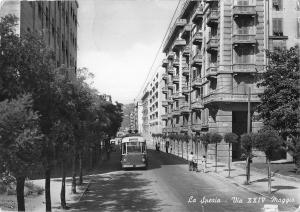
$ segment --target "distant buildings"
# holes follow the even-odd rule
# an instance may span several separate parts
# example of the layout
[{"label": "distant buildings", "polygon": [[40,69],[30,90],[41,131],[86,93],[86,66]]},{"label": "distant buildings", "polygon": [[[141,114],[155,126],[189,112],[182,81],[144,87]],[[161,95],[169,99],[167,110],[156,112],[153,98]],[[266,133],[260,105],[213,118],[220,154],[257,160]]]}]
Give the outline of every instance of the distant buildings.
[{"label": "distant buildings", "polygon": [[111,95],[104,94],[100,94],[100,98],[104,101],[106,101],[112,103],[112,99]]},{"label": "distant buildings", "polygon": [[77,0],[63,1],[30,1],[8,0],[2,0],[0,6],[0,17],[3,17],[8,14],[14,14],[19,20],[15,31],[21,36],[27,32],[35,32],[43,35],[47,45],[54,50],[55,54],[56,62],[57,67],[64,65],[69,68],[76,70],[77,64],[77,43],[78,13],[77,11],[79,6]]}]

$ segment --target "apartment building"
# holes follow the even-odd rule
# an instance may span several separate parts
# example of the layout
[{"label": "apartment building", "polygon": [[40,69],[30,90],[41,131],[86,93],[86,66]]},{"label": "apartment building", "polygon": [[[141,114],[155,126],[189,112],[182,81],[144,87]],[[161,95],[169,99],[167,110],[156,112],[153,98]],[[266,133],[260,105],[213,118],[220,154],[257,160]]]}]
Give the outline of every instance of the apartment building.
[{"label": "apartment building", "polygon": [[[263,92],[263,88],[258,88],[256,74],[264,71],[267,61],[264,50],[266,49],[287,48],[299,43],[300,17],[299,0],[200,0],[196,1],[188,0],[184,4],[180,13],[169,32],[163,50],[166,55],[162,62],[165,71],[162,75],[164,85],[161,90],[167,100],[162,102],[165,113],[162,117],[164,124],[163,133],[184,133],[194,136],[204,132],[217,132],[223,135],[228,132],[233,132],[239,135],[247,132],[247,110],[248,94],[250,90],[251,116],[251,131],[256,131],[261,128],[262,124],[261,120],[257,120],[254,109],[259,101],[258,94]],[[220,161],[228,156],[228,145],[223,142],[218,147]],[[239,159],[241,155],[240,143],[232,146],[232,160]],[[209,157],[213,157],[213,152],[209,152]]]},{"label": "apartment building", "polygon": [[77,63],[77,32],[78,22],[77,17],[78,3],[76,0],[62,1],[30,1],[8,0],[2,0],[0,7],[0,17],[3,17],[8,14],[14,14],[18,19],[18,23],[15,31],[21,36],[28,32],[35,32],[43,36],[46,44],[55,51],[56,63],[57,67],[63,65],[76,71]]},{"label": "apartment building", "polygon": [[151,137],[150,138],[149,123],[149,95],[148,84],[147,84],[143,91],[142,98],[141,96],[142,108],[142,131],[141,133],[144,138],[149,141]]}]

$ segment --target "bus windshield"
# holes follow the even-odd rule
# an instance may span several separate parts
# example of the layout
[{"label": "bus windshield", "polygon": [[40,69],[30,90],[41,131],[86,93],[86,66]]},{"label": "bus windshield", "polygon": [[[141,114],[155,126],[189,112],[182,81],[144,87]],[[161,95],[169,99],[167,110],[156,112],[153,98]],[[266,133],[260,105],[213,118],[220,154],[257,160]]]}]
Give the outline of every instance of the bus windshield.
[{"label": "bus windshield", "polygon": [[128,142],[127,145],[127,153],[141,153],[142,151],[142,143],[138,142]]}]

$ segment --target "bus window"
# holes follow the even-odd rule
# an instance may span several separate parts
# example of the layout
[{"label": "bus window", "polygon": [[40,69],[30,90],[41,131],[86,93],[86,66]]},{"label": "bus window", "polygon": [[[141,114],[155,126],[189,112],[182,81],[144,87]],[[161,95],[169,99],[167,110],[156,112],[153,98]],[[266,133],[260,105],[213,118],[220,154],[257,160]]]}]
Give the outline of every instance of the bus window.
[{"label": "bus window", "polygon": [[122,146],[122,154],[126,154],[126,143],[123,143]]},{"label": "bus window", "polygon": [[145,153],[146,151],[146,143],[142,143],[142,153]]},{"label": "bus window", "polygon": [[128,142],[127,145],[127,152],[130,153],[141,153],[141,143],[139,142]]}]

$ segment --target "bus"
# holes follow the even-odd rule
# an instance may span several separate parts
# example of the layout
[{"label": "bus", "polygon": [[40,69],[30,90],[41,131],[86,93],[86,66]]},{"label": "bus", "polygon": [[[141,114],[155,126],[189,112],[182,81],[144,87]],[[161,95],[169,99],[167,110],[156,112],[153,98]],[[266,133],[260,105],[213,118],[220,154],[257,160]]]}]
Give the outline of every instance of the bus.
[{"label": "bus", "polygon": [[139,136],[129,136],[123,138],[121,144],[121,154],[122,152],[121,161],[122,169],[131,168],[147,168],[148,164],[147,154],[146,141],[143,137]]}]

